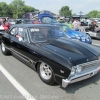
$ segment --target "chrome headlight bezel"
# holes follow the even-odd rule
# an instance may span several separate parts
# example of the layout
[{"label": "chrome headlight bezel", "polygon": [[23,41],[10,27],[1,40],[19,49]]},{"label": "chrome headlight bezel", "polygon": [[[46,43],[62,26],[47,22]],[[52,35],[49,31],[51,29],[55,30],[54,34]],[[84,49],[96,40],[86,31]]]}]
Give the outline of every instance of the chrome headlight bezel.
[{"label": "chrome headlight bezel", "polygon": [[76,65],[78,66],[73,66],[71,70],[70,76],[71,74],[71,76],[81,72],[82,70],[82,66]]},{"label": "chrome headlight bezel", "polygon": [[82,66],[77,65],[76,68],[76,73],[80,73],[82,70]]},{"label": "chrome headlight bezel", "polygon": [[70,75],[72,76],[75,75],[76,71],[76,68],[74,67],[72,67]]}]

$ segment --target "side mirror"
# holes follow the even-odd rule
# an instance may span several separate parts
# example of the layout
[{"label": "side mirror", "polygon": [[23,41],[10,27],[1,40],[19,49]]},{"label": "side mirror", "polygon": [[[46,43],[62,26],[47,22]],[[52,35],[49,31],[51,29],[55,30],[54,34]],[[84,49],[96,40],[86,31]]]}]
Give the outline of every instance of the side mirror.
[{"label": "side mirror", "polygon": [[17,37],[19,41],[23,41],[23,37],[22,37],[18,35],[16,35],[16,39]]},{"label": "side mirror", "polygon": [[18,38],[19,41],[23,41],[23,38],[21,37]]}]

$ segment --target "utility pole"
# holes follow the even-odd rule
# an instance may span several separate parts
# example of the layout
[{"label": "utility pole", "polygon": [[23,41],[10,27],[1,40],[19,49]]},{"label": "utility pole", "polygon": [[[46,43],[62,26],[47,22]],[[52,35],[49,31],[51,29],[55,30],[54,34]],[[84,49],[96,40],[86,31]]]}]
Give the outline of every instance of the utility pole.
[{"label": "utility pole", "polygon": [[80,16],[80,20],[81,20],[81,16],[83,12],[81,11],[79,12]]}]

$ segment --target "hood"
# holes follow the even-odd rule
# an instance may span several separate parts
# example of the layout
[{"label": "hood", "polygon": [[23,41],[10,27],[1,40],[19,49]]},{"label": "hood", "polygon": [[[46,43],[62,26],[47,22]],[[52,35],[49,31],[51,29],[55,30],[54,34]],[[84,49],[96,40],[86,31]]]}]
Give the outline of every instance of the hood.
[{"label": "hood", "polygon": [[76,39],[82,42],[90,44],[92,43],[91,37],[88,35],[84,33],[77,31],[69,29],[66,33],[69,37],[70,36],[71,39]]},{"label": "hood", "polygon": [[55,54],[60,57],[62,58],[60,59],[64,58],[65,60],[69,59],[73,61],[76,65],[79,64],[85,63],[88,62],[95,60],[99,59],[98,58],[99,55],[100,57],[100,49],[99,47],[84,43],[73,40],[71,40],[64,38],[57,38],[59,39],[52,40],[48,40],[46,44],[45,42],[42,47],[44,49],[47,51],[48,51]]},{"label": "hood", "polygon": [[87,36],[87,34],[77,31],[69,29],[66,33],[70,36],[76,35],[77,36],[82,37]]},{"label": "hood", "polygon": [[55,18],[51,15],[49,14],[38,14],[39,19],[42,21],[43,17],[49,17],[53,19]]}]

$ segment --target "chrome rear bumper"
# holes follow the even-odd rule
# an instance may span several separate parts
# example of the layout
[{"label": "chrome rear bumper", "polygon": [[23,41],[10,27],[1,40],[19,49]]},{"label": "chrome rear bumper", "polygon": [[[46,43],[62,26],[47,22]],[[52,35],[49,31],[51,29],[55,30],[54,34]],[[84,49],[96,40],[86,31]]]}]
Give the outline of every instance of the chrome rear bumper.
[{"label": "chrome rear bumper", "polygon": [[77,82],[91,77],[98,73],[100,71],[100,67],[96,68],[96,69],[89,72],[84,73],[80,74],[78,74],[74,76],[69,79],[62,79],[62,87],[65,88],[66,88],[68,84]]}]

